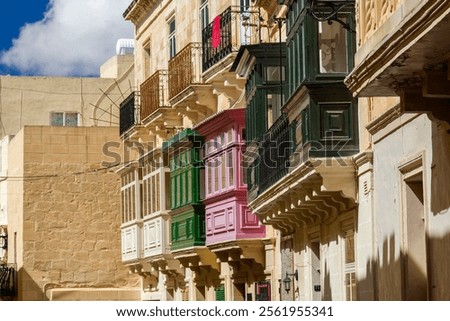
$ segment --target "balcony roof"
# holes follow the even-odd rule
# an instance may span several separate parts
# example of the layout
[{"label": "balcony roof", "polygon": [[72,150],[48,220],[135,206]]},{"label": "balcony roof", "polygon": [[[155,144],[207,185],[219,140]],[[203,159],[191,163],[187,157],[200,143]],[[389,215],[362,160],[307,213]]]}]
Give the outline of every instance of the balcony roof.
[{"label": "balcony roof", "polygon": [[166,151],[170,148],[175,146],[179,144],[185,143],[186,141],[195,142],[199,142],[203,143],[204,140],[202,136],[196,131],[192,129],[188,128],[180,132],[175,135],[170,139],[167,141],[163,142],[162,148],[164,150],[162,151]]},{"label": "balcony roof", "polygon": [[[360,97],[375,96],[397,96],[399,89],[406,88],[421,87],[423,80],[424,71],[435,71],[440,68],[444,71],[449,59],[450,49],[450,41],[448,35],[450,20],[450,6],[448,2],[436,8],[431,6],[439,6],[438,2],[429,1],[412,17],[405,21],[387,34],[376,45],[370,44],[359,48],[357,54],[364,57],[359,57],[360,62],[355,67],[345,81],[348,88]],[[384,32],[383,25],[376,32]],[[433,9],[433,14],[429,13]]]},{"label": "balcony roof", "polygon": [[[254,64],[258,61],[268,65],[272,63],[279,65],[280,47],[280,43],[262,43],[264,44],[246,45],[241,46],[235,59],[230,69],[231,72],[236,72],[239,76],[243,77],[247,77],[253,68]],[[282,41],[281,45],[282,55],[282,59],[283,65],[285,65],[286,49],[286,43]]]},{"label": "balcony roof", "polygon": [[197,124],[195,128],[202,136],[207,136],[220,131],[225,127],[227,127],[234,123],[245,124],[245,108],[237,108],[235,109],[227,109],[213,115],[207,118],[198,124]]}]

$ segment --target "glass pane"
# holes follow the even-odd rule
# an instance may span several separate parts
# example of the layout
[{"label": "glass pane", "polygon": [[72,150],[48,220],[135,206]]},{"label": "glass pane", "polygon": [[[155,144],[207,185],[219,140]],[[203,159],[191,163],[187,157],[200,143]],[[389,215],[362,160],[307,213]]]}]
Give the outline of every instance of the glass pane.
[{"label": "glass pane", "polygon": [[187,202],[192,202],[192,188],[193,184],[192,179],[192,170],[189,170],[187,173]]},{"label": "glass pane", "polygon": [[337,21],[330,24],[327,21],[319,22],[319,51],[320,73],[347,73],[347,54],[346,31]]},{"label": "glass pane", "polygon": [[207,162],[206,166],[207,170],[206,172],[207,176],[207,185],[208,185],[207,189],[207,193],[208,195],[212,193],[212,176],[213,172],[211,168],[211,162]]},{"label": "glass pane", "polygon": [[232,151],[228,151],[227,155],[227,159],[228,177],[228,186],[234,186],[234,172],[233,159],[233,155]]},{"label": "glass pane", "polygon": [[345,277],[346,293],[346,297],[347,301],[355,301],[356,299],[356,277],[355,272],[350,272],[352,273],[346,273]]},{"label": "glass pane", "polygon": [[354,234],[351,234],[346,237],[345,247],[346,247],[345,251],[346,255],[345,259],[345,263],[353,263],[355,262],[355,258],[354,239]]},{"label": "glass pane", "polygon": [[143,216],[147,215],[148,213],[148,201],[147,194],[148,196],[147,186],[147,182],[145,179],[142,184],[142,210]]},{"label": "glass pane", "polygon": [[155,195],[155,205],[154,207],[156,212],[160,211],[160,177],[158,173],[155,177],[155,184],[153,190],[153,191]]},{"label": "glass pane", "polygon": [[281,95],[279,94],[267,94],[266,99],[267,97],[267,116],[268,128],[270,128],[276,120],[280,117],[281,113]]},{"label": "glass pane", "polygon": [[171,34],[175,32],[175,19],[174,19],[170,21],[169,24],[169,33]]},{"label": "glass pane", "polygon": [[241,152],[241,156],[240,160],[241,166],[241,174],[242,180],[240,184],[242,185],[246,185],[247,183],[247,168],[245,163],[244,160],[243,152]]},{"label": "glass pane", "polygon": [[150,185],[151,185],[150,189],[151,195],[151,211],[153,214],[156,210],[156,201],[155,184],[155,176],[152,176]]},{"label": "glass pane", "polygon": [[224,152],[221,156],[221,178],[222,176],[221,185],[221,189],[225,189],[227,188],[226,175],[227,172],[226,167],[226,156]]},{"label": "glass pane", "polygon": [[228,144],[233,142],[233,140],[232,129],[229,129],[227,133],[227,140]]},{"label": "glass pane", "polygon": [[209,21],[209,13],[207,0],[202,0],[201,9],[200,8],[201,14],[201,26],[202,30],[208,25]]},{"label": "glass pane", "polygon": [[63,113],[61,112],[53,112],[55,113],[51,113],[51,126],[62,126],[64,125],[63,120]]},{"label": "glass pane", "polygon": [[65,126],[70,127],[74,127],[78,126],[78,114],[76,113],[66,113],[65,116]]},{"label": "glass pane", "polygon": [[170,181],[170,186],[171,190],[170,197],[171,208],[174,208],[175,206],[176,191],[175,190],[175,179],[173,176]]},{"label": "glass pane", "polygon": [[[280,82],[280,67],[278,66],[269,66],[265,68],[265,81],[268,82]],[[282,74],[281,76],[283,81],[284,81],[285,75],[285,71],[283,66],[282,68]]]},{"label": "glass pane", "polygon": [[131,220],[135,220],[136,218],[135,201],[135,190],[132,186],[131,191],[130,201],[131,205]]},{"label": "glass pane", "polygon": [[215,183],[214,188],[214,192],[217,192],[219,189],[219,171],[218,162],[219,162],[217,158],[216,157],[214,164],[213,162],[214,177],[214,181]]}]

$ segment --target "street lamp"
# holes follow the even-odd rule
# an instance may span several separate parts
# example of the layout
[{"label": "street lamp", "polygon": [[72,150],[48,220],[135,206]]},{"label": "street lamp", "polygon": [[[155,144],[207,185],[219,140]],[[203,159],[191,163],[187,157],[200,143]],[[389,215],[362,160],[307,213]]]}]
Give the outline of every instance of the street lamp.
[{"label": "street lamp", "polygon": [[295,277],[295,281],[298,281],[298,270],[296,269],[294,273],[290,273],[286,272],[286,276],[283,280],[284,288],[288,294],[291,289],[291,283],[292,281],[291,277],[293,276]]}]

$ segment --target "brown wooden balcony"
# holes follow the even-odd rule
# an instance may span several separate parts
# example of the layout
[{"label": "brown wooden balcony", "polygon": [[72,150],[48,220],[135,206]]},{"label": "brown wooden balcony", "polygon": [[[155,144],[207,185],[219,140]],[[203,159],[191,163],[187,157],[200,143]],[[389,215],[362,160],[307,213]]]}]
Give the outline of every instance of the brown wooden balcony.
[{"label": "brown wooden balcony", "polygon": [[190,43],[182,49],[179,53],[169,61],[169,99],[173,98],[182,92],[190,86],[203,83],[201,74],[202,74],[202,43]]},{"label": "brown wooden balcony", "polygon": [[141,101],[140,118],[144,124],[147,118],[156,111],[161,108],[166,108],[170,107],[169,100],[168,72],[167,70],[166,70],[158,70],[152,75],[144,82],[140,86]]}]

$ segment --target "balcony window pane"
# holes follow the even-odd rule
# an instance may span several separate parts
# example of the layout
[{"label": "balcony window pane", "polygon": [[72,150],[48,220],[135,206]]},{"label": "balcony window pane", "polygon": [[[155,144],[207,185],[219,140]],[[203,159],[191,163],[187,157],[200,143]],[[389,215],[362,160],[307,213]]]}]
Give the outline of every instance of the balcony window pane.
[{"label": "balcony window pane", "polygon": [[[339,23],[335,22],[331,24],[325,21],[323,22],[319,22],[319,51],[320,73],[347,73],[347,43],[346,36],[347,30],[342,27]],[[343,19],[345,23],[345,19]]]},{"label": "balcony window pane", "polygon": [[193,184],[192,179],[192,170],[189,170],[187,173],[187,202],[192,202],[192,188]]},{"label": "balcony window pane", "polygon": [[279,94],[275,94],[269,93],[271,94],[267,94],[266,98],[267,104],[267,128],[270,128],[276,120],[280,117],[281,113],[281,109],[282,105],[281,100],[281,95]]},{"label": "balcony window pane", "polygon": [[158,173],[156,176],[155,174],[155,183],[153,191],[155,195],[155,210],[156,212],[160,211],[160,196],[161,198],[160,191],[160,177]]},{"label": "balcony window pane", "polygon": [[170,185],[171,191],[170,195],[171,208],[174,208],[175,206],[176,191],[175,190],[175,179],[173,176],[170,181]]},{"label": "balcony window pane", "polygon": [[206,176],[207,184],[207,193],[208,195],[212,193],[212,176],[213,174],[211,166],[211,162],[208,161],[206,164],[206,169],[207,169],[206,173],[207,177]]},{"label": "balcony window pane", "polygon": [[[264,81],[267,82],[280,82],[280,68],[279,66],[269,66],[264,68],[265,73],[264,74]],[[284,81],[285,79],[285,72],[284,65],[281,70],[282,70],[282,74],[281,75],[282,79],[281,80]]]},{"label": "balcony window pane", "polygon": [[233,153],[232,151],[228,151],[227,154],[227,161],[228,179],[228,186],[234,186],[234,174],[233,157]]},{"label": "balcony window pane", "polygon": [[216,157],[214,164],[214,183],[215,181],[214,188],[214,192],[218,192],[219,190],[219,161],[221,161],[217,158]]},{"label": "balcony window pane", "polygon": [[221,189],[223,190],[227,188],[226,175],[227,172],[226,167],[226,155],[224,152],[221,156],[221,178],[222,176],[221,183]]},{"label": "balcony window pane", "polygon": [[228,144],[232,143],[233,141],[233,133],[232,129],[229,129],[227,133],[227,140]]}]

